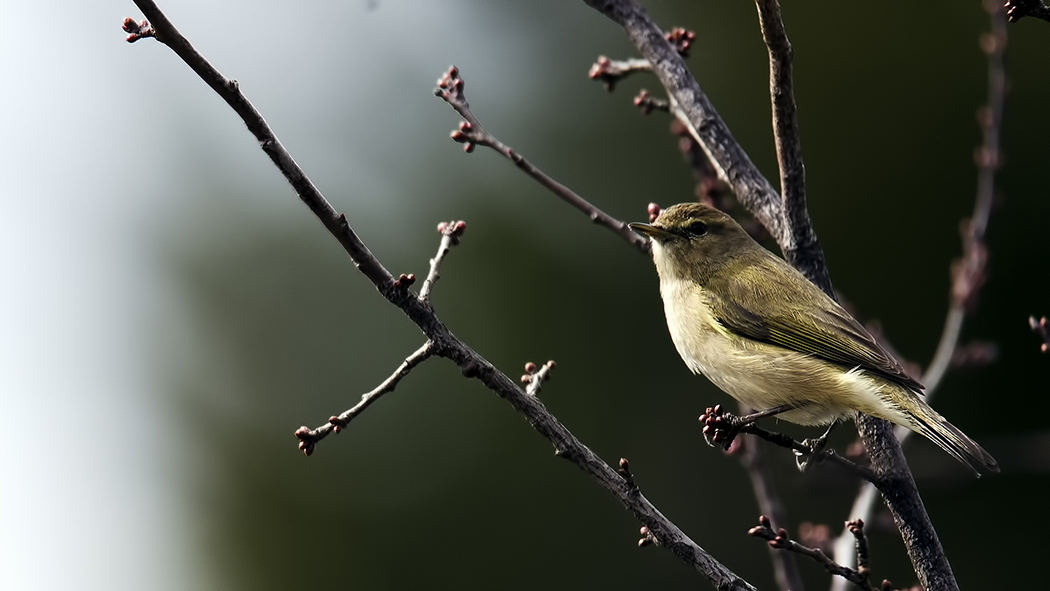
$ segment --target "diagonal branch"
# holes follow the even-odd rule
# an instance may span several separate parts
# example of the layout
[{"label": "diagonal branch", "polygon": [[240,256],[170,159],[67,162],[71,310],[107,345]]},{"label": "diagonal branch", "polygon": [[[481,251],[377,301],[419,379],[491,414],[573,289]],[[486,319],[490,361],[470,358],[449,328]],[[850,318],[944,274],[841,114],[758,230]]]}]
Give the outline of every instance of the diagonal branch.
[{"label": "diagonal branch", "polygon": [[682,118],[707,154],[721,179],[727,182],[740,200],[766,227],[785,251],[785,255],[794,258],[796,240],[789,234],[790,230],[782,215],[782,204],[778,194],[750,160],[686,67],[684,61],[660,29],[636,2],[629,0],[585,0],[586,3],[623,27],[645,59],[653,65],[653,71],[682,112]]},{"label": "diagonal branch", "polygon": [[412,294],[399,277],[396,281],[367,248],[349,225],[345,216],[332,208],[279,142],[261,116],[240,92],[235,82],[229,81],[207,62],[174,27],[152,0],[133,0],[154,27],[156,40],[167,45],[235,110],[259,141],[262,148],[290,182],[298,195],[338,240],[353,262],[385,298],[404,312],[427,337],[433,354],[446,358],[457,364],[466,377],[475,378],[506,401],[526,418],[536,431],[552,443],[558,455],[572,462],[620,500],[646,528],[653,538],[704,575],[719,590],[754,590],[752,586],[722,564],[693,541],[644,497],[636,488],[581,442],[543,406],[537,397],[529,395],[502,372],[460,340],[438,319],[430,305]]},{"label": "diagonal branch", "polygon": [[471,111],[464,93],[464,81],[459,75],[458,67],[453,66],[440,77],[435,94],[451,106],[464,120],[456,131],[451,134],[452,139],[463,144],[466,152],[472,152],[475,145],[482,145],[492,149],[512,162],[520,169],[560,198],[588,216],[591,221],[612,231],[628,243],[647,253],[649,248],[648,239],[632,231],[625,222],[615,219],[539,169],[517,152],[486,131]]},{"label": "diagonal branch", "polygon": [[315,429],[310,429],[305,426],[301,427],[294,433],[299,441],[299,447],[308,457],[312,454],[317,443],[332,433],[338,433],[348,425],[350,421],[360,414],[369,406],[384,394],[393,391],[401,380],[414,368],[432,356],[434,352],[434,345],[433,341],[427,341],[424,345],[407,357],[394,373],[373,390],[363,395],[358,404],[339,415],[330,417],[327,423]]},{"label": "diagonal branch", "polygon": [[465,231],[466,225],[464,221],[452,221],[448,222],[441,222],[437,227],[442,236],[437,253],[430,263],[430,270],[420,290],[419,299],[424,302],[429,302],[430,294],[436,281],[440,278],[439,269],[444,258],[454,245],[458,245],[462,235]]}]

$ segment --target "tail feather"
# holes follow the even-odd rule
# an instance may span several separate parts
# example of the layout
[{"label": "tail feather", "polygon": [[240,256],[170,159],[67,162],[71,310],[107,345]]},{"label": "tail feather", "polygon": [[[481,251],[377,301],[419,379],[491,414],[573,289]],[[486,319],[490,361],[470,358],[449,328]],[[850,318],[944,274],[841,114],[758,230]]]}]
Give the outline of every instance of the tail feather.
[{"label": "tail feather", "polygon": [[971,468],[979,478],[981,470],[989,472],[999,472],[999,466],[993,457],[978,444],[963,433],[916,396],[914,408],[909,409],[909,417],[912,421],[911,428],[933,442],[957,460]]}]

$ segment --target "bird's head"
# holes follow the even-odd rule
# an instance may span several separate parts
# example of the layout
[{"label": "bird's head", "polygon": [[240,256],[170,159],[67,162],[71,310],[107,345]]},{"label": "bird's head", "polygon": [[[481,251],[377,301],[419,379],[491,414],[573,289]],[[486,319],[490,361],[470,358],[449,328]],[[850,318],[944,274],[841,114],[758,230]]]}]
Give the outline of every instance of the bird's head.
[{"label": "bird's head", "polygon": [[652,224],[644,223],[629,223],[632,229],[651,238],[653,246],[653,257],[661,279],[688,279],[704,284],[710,275],[724,269],[729,264],[763,249],[736,221],[726,214],[712,207],[699,203],[683,203],[665,209]]}]

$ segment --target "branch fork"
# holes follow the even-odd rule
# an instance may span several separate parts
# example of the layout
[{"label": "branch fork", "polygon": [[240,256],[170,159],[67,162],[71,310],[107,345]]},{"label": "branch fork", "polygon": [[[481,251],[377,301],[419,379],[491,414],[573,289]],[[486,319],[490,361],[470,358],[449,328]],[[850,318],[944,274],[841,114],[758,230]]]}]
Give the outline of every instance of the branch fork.
[{"label": "branch fork", "polygon": [[792,552],[808,557],[824,567],[829,573],[843,578],[853,583],[865,591],[876,591],[869,582],[868,553],[868,545],[863,521],[858,520],[847,522],[846,528],[855,537],[859,568],[853,569],[840,565],[827,556],[822,549],[807,546],[791,538],[784,527],[774,529],[771,520],[763,514],[759,519],[759,524],[748,531],[749,535],[766,540],[769,546],[774,549]]}]

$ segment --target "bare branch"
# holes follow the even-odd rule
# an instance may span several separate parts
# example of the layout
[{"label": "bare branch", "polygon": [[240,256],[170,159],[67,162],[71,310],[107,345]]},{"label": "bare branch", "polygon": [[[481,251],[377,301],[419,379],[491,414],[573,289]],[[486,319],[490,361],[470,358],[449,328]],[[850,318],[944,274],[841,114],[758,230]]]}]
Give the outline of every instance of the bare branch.
[{"label": "bare branch", "polygon": [[514,163],[517,167],[563,200],[588,216],[591,221],[612,231],[621,238],[644,252],[648,252],[649,246],[648,239],[632,231],[625,222],[615,219],[543,172],[514,150],[486,131],[471,111],[464,94],[464,82],[455,66],[451,66],[439,80],[434,94],[449,104],[464,120],[456,131],[451,134],[452,139],[463,144],[465,151],[470,152],[478,145],[489,147]]},{"label": "bare branch", "polygon": [[676,49],[665,37],[660,29],[634,0],[585,0],[585,2],[622,26],[641,53],[653,66],[653,70],[682,114],[681,118],[707,154],[720,177],[728,183],[740,200],[770,232],[784,251],[785,258],[795,266],[803,265],[805,274],[817,285],[830,291],[826,270],[814,263],[824,259],[813,255],[813,246],[807,237],[812,229],[793,229],[783,215],[783,205],[776,191],[754,165],[735,139],[690,72]]},{"label": "bare branch", "polygon": [[574,463],[612,493],[642,522],[653,539],[692,566],[719,589],[752,590],[752,586],[715,559],[662,514],[633,486],[584,445],[544,407],[537,397],[529,395],[489,362],[452,334],[440,321],[429,304],[411,294],[404,284],[396,281],[367,248],[348,224],[345,216],[332,208],[283,147],[260,115],[240,92],[235,83],[226,79],[202,57],[174,27],[152,0],[134,0],[156,30],[156,39],[172,48],[187,64],[235,110],[259,141],[262,148],[290,182],[298,195],[338,240],[358,268],[377,288],[386,299],[399,308],[427,335],[430,354],[447,358],[459,366],[465,377],[477,379],[525,416],[534,429],[552,443],[557,455]]},{"label": "bare branch", "polygon": [[465,231],[466,225],[464,221],[453,221],[447,222],[441,222],[437,228],[442,237],[437,253],[434,258],[430,260],[430,270],[420,290],[419,299],[424,302],[429,302],[430,295],[434,284],[439,278],[439,266],[452,247],[459,244],[461,237]]},{"label": "bare branch", "polygon": [[[652,66],[648,60],[642,59],[612,60],[605,56],[599,56],[589,71],[588,77],[600,81],[608,92],[612,92],[617,82],[636,72],[652,71]],[[667,32],[665,37],[675,48],[679,55],[687,58],[695,39],[695,33],[679,27]]]},{"label": "bare branch", "polygon": [[[1026,16],[1037,18],[1046,21],[1050,22],[1050,8],[1040,0],[1006,0],[1005,7],[1010,22],[1015,22]],[[995,0],[987,0],[990,2]]]},{"label": "bare branch", "polygon": [[363,395],[359,403],[353,407],[339,415],[330,417],[328,423],[315,429],[310,429],[305,426],[301,427],[294,433],[299,441],[299,447],[308,457],[312,454],[317,443],[333,432],[337,434],[343,429],[357,416],[375,401],[384,394],[393,391],[401,380],[415,367],[433,355],[434,349],[434,341],[427,341],[423,346],[407,357],[394,373],[373,390]]},{"label": "bare branch", "polygon": [[[800,554],[809,557],[825,568],[828,572],[849,581],[866,591],[875,591],[868,579],[867,567],[857,570],[843,566],[832,560],[820,548],[811,548],[791,539],[784,527],[774,530],[770,519],[763,514],[759,519],[760,524],[748,531],[749,535],[767,540],[770,547]],[[859,537],[863,537],[863,522],[857,522],[851,529],[855,528],[859,533]],[[864,544],[866,552],[866,538]],[[858,536],[858,548],[860,543]]]},{"label": "bare branch", "polygon": [[794,52],[786,33],[780,10],[779,0],[756,0],[762,36],[769,53],[770,73],[770,92],[772,107],[772,119],[775,144],[780,174],[783,215],[794,230],[793,235],[797,243],[796,248],[807,253],[806,257],[814,257],[811,266],[824,266],[823,256],[810,220],[806,203],[805,177],[793,90],[793,78],[792,67]]}]

